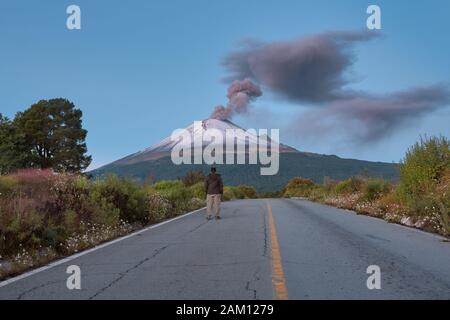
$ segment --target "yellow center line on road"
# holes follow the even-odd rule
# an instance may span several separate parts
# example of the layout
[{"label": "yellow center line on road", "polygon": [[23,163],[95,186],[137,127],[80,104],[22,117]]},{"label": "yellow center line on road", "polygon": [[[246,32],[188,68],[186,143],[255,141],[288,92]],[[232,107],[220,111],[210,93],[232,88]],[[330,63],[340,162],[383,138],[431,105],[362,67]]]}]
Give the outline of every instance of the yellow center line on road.
[{"label": "yellow center line on road", "polygon": [[288,292],[286,286],[286,282],[284,273],[282,263],[279,245],[277,237],[275,225],[271,206],[268,200],[267,203],[267,207],[269,218],[269,224],[271,247],[272,281],[275,298],[277,300],[288,300]]}]

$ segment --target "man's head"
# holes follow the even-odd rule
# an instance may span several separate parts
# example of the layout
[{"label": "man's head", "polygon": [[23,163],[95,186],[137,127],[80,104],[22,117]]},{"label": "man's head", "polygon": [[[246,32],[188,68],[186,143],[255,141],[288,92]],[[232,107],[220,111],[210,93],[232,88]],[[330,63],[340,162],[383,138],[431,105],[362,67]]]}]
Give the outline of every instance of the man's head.
[{"label": "man's head", "polygon": [[216,167],[211,167],[211,173],[216,173]]}]

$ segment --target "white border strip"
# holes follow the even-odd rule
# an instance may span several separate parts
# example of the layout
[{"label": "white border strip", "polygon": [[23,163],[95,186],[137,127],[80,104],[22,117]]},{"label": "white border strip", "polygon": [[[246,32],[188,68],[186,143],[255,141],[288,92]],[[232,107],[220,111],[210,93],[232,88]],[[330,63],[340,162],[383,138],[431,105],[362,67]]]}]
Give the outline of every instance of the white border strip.
[{"label": "white border strip", "polygon": [[102,244],[73,255],[56,261],[44,266],[12,278],[8,279],[4,281],[0,282],[0,288],[6,286],[10,284],[26,278],[41,272],[52,268],[93,252],[111,245],[132,237],[147,231],[177,220],[188,216],[198,212],[205,209],[207,207],[204,207],[193,211],[179,216],[145,228],[134,232],[130,234],[116,239]]}]

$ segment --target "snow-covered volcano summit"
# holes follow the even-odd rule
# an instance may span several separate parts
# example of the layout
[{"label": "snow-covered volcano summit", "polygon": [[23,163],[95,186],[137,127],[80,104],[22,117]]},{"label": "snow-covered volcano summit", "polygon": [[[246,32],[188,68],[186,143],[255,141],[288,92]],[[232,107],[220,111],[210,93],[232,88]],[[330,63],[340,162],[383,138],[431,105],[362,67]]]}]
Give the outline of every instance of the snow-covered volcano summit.
[{"label": "snow-covered volcano summit", "polygon": [[[182,147],[192,147],[192,144],[181,139],[174,140],[169,136],[158,143],[143,150],[128,156],[113,163],[120,165],[133,164],[145,161],[159,159],[165,157],[170,156],[172,150],[175,146]],[[201,120],[201,125],[195,124],[195,122],[184,129],[191,134],[191,141],[202,141],[202,138],[208,130],[213,129],[220,131],[223,135],[224,138],[227,130],[245,130],[228,120],[210,119]],[[235,138],[235,150],[238,150],[237,145],[247,145],[250,143],[257,144],[258,142],[259,136],[247,130],[246,134],[246,138]],[[296,149],[279,143],[279,153],[293,153],[298,152]],[[211,142],[203,142],[203,147],[207,144]],[[270,142],[270,138],[266,139]],[[227,152],[225,148],[223,152]]]}]

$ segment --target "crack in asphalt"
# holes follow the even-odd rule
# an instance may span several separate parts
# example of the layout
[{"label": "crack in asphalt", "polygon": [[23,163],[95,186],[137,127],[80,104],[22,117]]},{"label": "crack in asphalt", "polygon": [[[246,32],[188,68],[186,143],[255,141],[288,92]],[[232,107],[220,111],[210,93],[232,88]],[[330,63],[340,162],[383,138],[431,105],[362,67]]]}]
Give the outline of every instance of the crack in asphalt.
[{"label": "crack in asphalt", "polygon": [[152,255],[141,260],[136,264],[132,267],[128,269],[123,272],[119,273],[119,277],[118,277],[109,283],[109,284],[98,291],[95,294],[88,298],[90,301],[107,290],[124,278],[128,273],[140,267],[141,265],[155,257],[163,251],[169,246],[167,244],[166,246],[156,249]]},{"label": "crack in asphalt", "polygon": [[250,292],[252,293],[252,297],[254,300],[258,300],[257,291],[255,288],[250,288],[250,287],[252,283],[260,280],[260,279],[259,275],[258,277],[259,271],[255,271],[253,275],[253,279],[249,281],[247,281],[245,288],[245,290]]},{"label": "crack in asphalt", "polygon": [[192,229],[187,232],[183,234],[183,236],[187,235],[196,231],[209,222],[210,221],[205,221],[207,222],[203,222],[198,225]]},{"label": "crack in asphalt", "polygon": [[25,297],[24,296],[34,291],[48,286],[54,284],[59,283],[59,281],[49,281],[45,283],[38,286],[36,286],[19,294],[17,298],[17,300],[21,300]]}]

